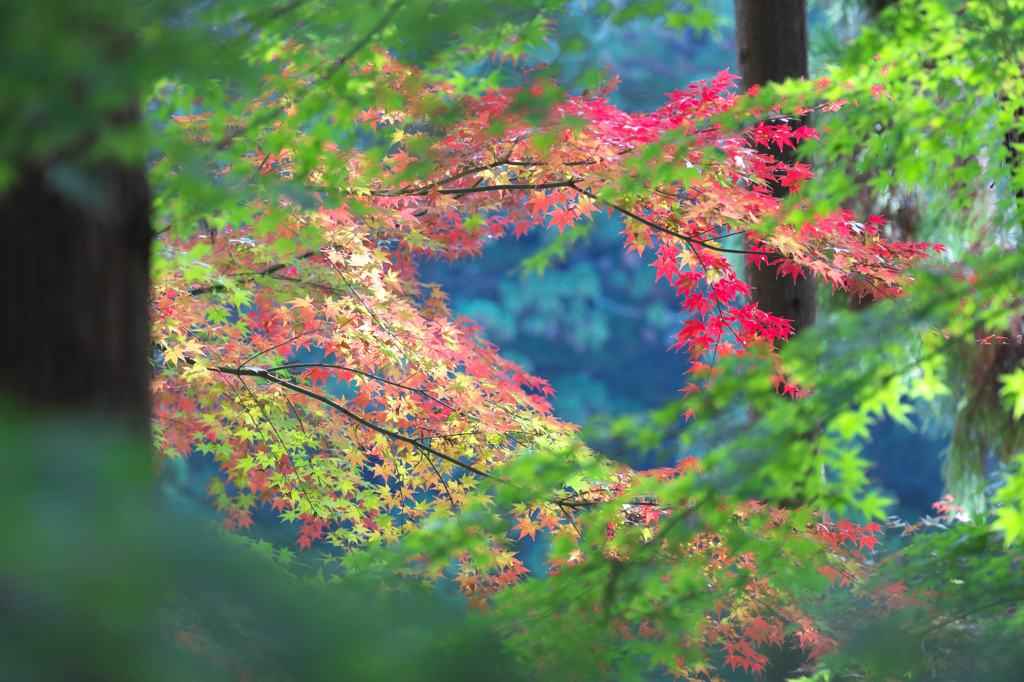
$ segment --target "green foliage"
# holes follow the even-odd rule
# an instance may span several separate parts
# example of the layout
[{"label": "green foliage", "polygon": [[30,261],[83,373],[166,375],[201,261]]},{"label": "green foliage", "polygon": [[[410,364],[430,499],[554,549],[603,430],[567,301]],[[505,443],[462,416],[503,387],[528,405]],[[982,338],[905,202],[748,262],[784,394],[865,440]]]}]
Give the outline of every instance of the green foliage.
[{"label": "green foliage", "polygon": [[0,678],[15,680],[99,679],[132,681],[249,679],[254,680],[522,680],[521,669],[504,660],[488,630],[461,613],[459,607],[413,591],[398,599],[380,591],[389,578],[376,575],[327,581],[291,551],[256,542],[245,550],[204,528],[155,512],[152,500],[152,470],[143,444],[120,440],[100,424],[69,420],[37,423],[6,407],[0,423],[0,457],[5,473],[0,479],[0,597]]},{"label": "green foliage", "polygon": [[[858,102],[829,120],[829,135],[804,148],[820,170],[807,191],[858,211],[881,214],[890,220],[886,234],[902,239],[921,238],[948,244],[950,259],[970,263],[971,256],[997,249],[1007,252],[1020,248],[1023,177],[1021,172],[1019,138],[1024,100],[1024,57],[1020,49],[1024,26],[1024,5],[1013,0],[993,3],[919,0],[892,3],[871,22],[874,8],[858,9],[855,3],[832,3],[846,21],[859,14],[867,23],[857,35],[848,23],[840,28],[849,40],[822,48],[835,65],[822,68],[821,75],[829,77],[832,96]],[[946,347],[947,391],[932,403],[928,418],[945,426],[952,439],[945,458],[944,472],[949,490],[967,507],[978,513],[985,507],[987,477],[996,462],[1008,463],[1024,443],[1024,433],[1017,419],[1010,419],[1001,408],[1001,375],[1013,371],[1021,360],[1016,302],[988,306],[971,304],[960,330]],[[976,272],[980,282],[989,273]],[[1003,301],[1006,296],[986,288]]]},{"label": "green foliage", "polygon": [[1023,28],[1019,3],[954,3],[938,2],[896,2],[876,26],[869,26],[847,47],[837,70],[830,73],[834,96],[857,100],[859,105],[830,125],[830,135],[825,138],[817,157],[827,162],[829,171],[820,176],[821,186],[835,201],[850,198],[864,184],[877,199],[895,195],[900,188],[923,191],[931,218],[944,224],[935,226],[936,236],[959,252],[986,231],[1003,232],[1005,240],[1018,228],[1013,193],[1023,185],[1005,172],[1010,153],[1003,136],[1017,126],[1014,112],[1024,104],[1018,37]]},{"label": "green foliage", "polygon": [[911,598],[906,607],[882,617],[866,617],[852,604],[841,599],[822,605],[823,617],[838,622],[858,618],[863,626],[846,646],[824,659],[813,679],[829,679],[841,671],[857,667],[870,679],[887,679],[918,671],[947,680],[999,680],[1014,676],[1022,661],[1017,639],[1022,623],[1019,605],[1024,593],[1021,577],[1019,548],[1004,549],[1002,538],[983,525],[928,521],[932,531],[918,524],[906,549],[882,559],[876,580],[863,586],[867,594],[886,595],[894,584],[907,587]]}]

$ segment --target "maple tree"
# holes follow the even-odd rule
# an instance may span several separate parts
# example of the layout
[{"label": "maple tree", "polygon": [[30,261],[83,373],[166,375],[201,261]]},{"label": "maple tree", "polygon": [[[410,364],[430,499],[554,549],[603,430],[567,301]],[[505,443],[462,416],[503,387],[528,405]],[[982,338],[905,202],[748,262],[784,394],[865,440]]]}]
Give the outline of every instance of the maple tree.
[{"label": "maple tree", "polygon": [[[801,277],[805,268],[837,289],[882,297],[900,294],[903,274],[939,247],[882,240],[875,218],[862,223],[847,211],[759,231],[784,211],[768,182],[779,182],[796,195],[811,171],[768,153],[818,134],[808,127],[791,127],[760,101],[743,110],[728,72],[671,95],[665,105],[651,114],[627,114],[606,102],[609,86],[576,98],[562,95],[553,81],[527,72],[521,85],[467,94],[380,51],[373,62],[340,66],[373,82],[378,96],[402,106],[373,106],[354,115],[352,125],[388,141],[386,154],[375,156],[313,137],[303,129],[304,88],[330,61],[300,67],[287,44],[271,57],[284,63],[273,87],[245,105],[246,115],[268,127],[244,126],[249,148],[232,139],[233,154],[219,169],[258,189],[264,178],[302,181],[321,206],[305,209],[282,197],[252,195],[252,223],[225,223],[200,235],[164,239],[153,292],[154,340],[161,356],[153,393],[163,458],[209,452],[224,472],[208,488],[229,529],[250,528],[254,506],[269,503],[285,521],[300,522],[299,547],[322,543],[341,547],[343,565],[357,549],[408,541],[415,529],[466,516],[467,510],[492,504],[494,482],[522,485],[524,476],[512,472],[525,453],[556,452],[590,472],[573,474],[574,484],[552,480],[509,508],[519,539],[545,532],[573,546],[552,551],[553,567],[583,563],[594,517],[580,512],[597,506],[606,561],[622,561],[654,538],[663,517],[686,497],[670,487],[697,463],[642,474],[602,464],[573,439],[574,427],[551,417],[548,384],[502,358],[470,320],[452,318],[440,289],[416,278],[419,259],[473,257],[488,239],[521,235],[539,224],[566,231],[598,209],[623,216],[626,250],[657,249],[656,274],[675,288],[687,319],[674,344],[691,358],[693,378],[709,388],[723,360],[774,355],[773,343],[790,335],[789,321],[757,309],[726,256],[732,253],[777,267],[781,277]],[[767,660],[751,643],[781,641],[786,627],[800,623],[799,640],[815,657],[831,642],[770,586],[771,563],[725,547],[743,543],[710,522],[698,543],[705,556],[658,534],[660,551],[724,584],[702,624],[682,642],[707,642],[728,652],[727,666],[762,670]],[[472,606],[486,610],[495,594],[522,581],[528,570],[497,532],[473,550],[455,545],[448,553],[455,579]],[[804,531],[778,539],[842,563],[873,543],[878,528],[818,517]],[[673,618],[653,606],[634,605],[635,613],[617,626],[656,642]],[[743,502],[729,513],[768,534],[787,527],[789,511]],[[211,113],[175,117],[190,144],[209,145],[222,136]],[[659,652],[653,663],[687,676],[708,670],[702,658]],[[779,392],[807,395],[776,366],[771,375]],[[174,175],[173,154],[154,167],[156,178]],[[404,569],[407,574],[438,578],[439,565]],[[845,582],[849,572],[821,565],[814,571]],[[759,579],[737,579],[737,571],[755,571]],[[732,247],[722,243],[737,234],[747,237]],[[646,493],[652,479],[668,487]],[[739,609],[744,596],[760,605]],[[620,654],[603,664],[619,668]],[[817,106],[833,111],[842,101]]]}]

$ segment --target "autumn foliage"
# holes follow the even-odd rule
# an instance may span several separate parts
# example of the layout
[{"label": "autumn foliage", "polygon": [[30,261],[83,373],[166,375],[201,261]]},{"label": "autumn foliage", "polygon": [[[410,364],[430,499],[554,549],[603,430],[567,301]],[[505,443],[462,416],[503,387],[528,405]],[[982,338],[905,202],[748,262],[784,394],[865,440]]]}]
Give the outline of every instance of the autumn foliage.
[{"label": "autumn foliage", "polygon": [[[786,509],[753,500],[687,498],[687,479],[702,476],[700,462],[692,457],[667,468],[639,473],[601,460],[576,440],[576,427],[552,416],[549,384],[505,359],[473,321],[453,315],[439,286],[419,279],[418,264],[429,258],[452,260],[478,255],[487,240],[518,237],[534,229],[577,230],[600,212],[622,220],[624,249],[655,252],[656,277],[675,289],[684,320],[672,347],[690,357],[692,384],[680,387],[699,401],[724,359],[772,357],[791,331],[788,322],[758,309],[735,268],[746,260],[780,265],[781,276],[813,276],[854,296],[899,297],[906,273],[940,247],[883,239],[879,219],[843,211],[813,216],[798,194],[812,170],[769,153],[820,134],[792,121],[813,108],[836,110],[843,102],[810,102],[773,109],[735,92],[736,77],[727,73],[670,94],[661,109],[631,114],[609,105],[606,89],[568,97],[553,82],[527,71],[520,85],[470,95],[385,55],[340,67],[375,77],[386,105],[361,110],[355,122],[364,140],[388,141],[387,154],[366,154],[357,143],[315,138],[304,125],[302,93],[313,67],[296,68],[284,50],[281,74],[245,110],[250,134],[271,144],[240,148],[231,165],[210,173],[245,172],[254,188],[271,175],[305,186],[319,203],[310,206],[270,192],[253,206],[253,222],[210,227],[186,239],[164,237],[152,299],[157,368],[153,389],[161,459],[210,454],[221,469],[207,489],[228,530],[249,530],[255,508],[266,505],[298,528],[297,546],[334,552],[340,565],[362,550],[396,545],[427,530],[447,539],[468,510],[495,510],[509,518],[509,535],[464,532],[440,561],[409,561],[403,570],[407,576],[454,580],[474,608],[508,613],[508,637],[534,649],[543,667],[558,664],[543,642],[545,626],[531,619],[550,606],[595,642],[594,659],[607,672],[640,651],[674,676],[713,678],[709,654],[720,651],[730,669],[763,670],[766,644],[782,645],[789,634],[812,660],[831,648],[840,634],[824,631],[797,605],[791,577],[778,570],[781,547],[821,591],[839,585],[854,590],[867,571],[862,553],[876,546],[880,527],[838,520],[820,511]],[[572,583],[580,599],[570,604],[549,592],[517,594],[528,573],[513,541],[550,538],[550,584]],[[555,453],[567,467],[559,485],[525,485],[511,502],[499,489],[518,485],[515,468],[539,453]],[[222,138],[203,113],[175,118],[186,144],[211,145]],[[616,576],[640,562],[664,577],[643,595],[619,590]],[[802,396],[814,387],[794,385],[778,363],[772,371],[780,392]],[[772,196],[768,183],[779,182],[793,192],[786,202]],[[898,608],[904,598],[898,588],[883,597],[884,608]],[[166,160],[154,172],[173,175],[177,170]],[[682,631],[680,609],[693,611]]]}]

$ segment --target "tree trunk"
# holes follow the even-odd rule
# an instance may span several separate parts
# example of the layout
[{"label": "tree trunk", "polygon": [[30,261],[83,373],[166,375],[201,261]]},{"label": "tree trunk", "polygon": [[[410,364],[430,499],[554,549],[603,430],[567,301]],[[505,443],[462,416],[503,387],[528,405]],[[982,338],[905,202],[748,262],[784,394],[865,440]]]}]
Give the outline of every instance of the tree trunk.
[{"label": "tree trunk", "polygon": [[[744,91],[753,86],[808,76],[808,48],[806,0],[735,0],[737,61]],[[780,278],[775,267],[768,265],[757,266],[749,263],[745,268],[745,279],[754,289],[752,296],[759,309],[791,321],[795,334],[816,323],[818,300],[816,279],[807,271],[795,281],[792,277]],[[758,677],[761,682],[776,682],[799,676],[798,670],[808,661],[791,636],[786,638],[782,647],[766,646],[760,649],[769,659],[769,665]],[[787,188],[775,182],[771,187],[774,197],[783,198],[788,194]],[[794,153],[791,149],[776,156],[790,162]]]},{"label": "tree trunk", "polygon": [[19,179],[0,200],[0,225],[4,241],[0,254],[0,289],[5,297],[0,315],[0,392],[16,400],[16,404],[40,412],[83,412],[114,422],[141,438],[149,438],[148,283],[151,239],[150,194],[144,169],[107,161],[84,169],[71,161],[58,160],[22,169]]},{"label": "tree trunk", "polygon": [[[743,88],[807,76],[808,45],[806,0],[735,0],[737,60]],[[795,333],[816,323],[818,305],[817,282],[808,271],[794,283],[792,277],[780,279],[774,267],[746,265],[745,278],[754,289],[753,300],[762,310],[791,321]],[[781,198],[787,194],[786,188],[777,183],[772,187],[773,195]],[[792,161],[792,150],[787,150],[781,158]]]}]

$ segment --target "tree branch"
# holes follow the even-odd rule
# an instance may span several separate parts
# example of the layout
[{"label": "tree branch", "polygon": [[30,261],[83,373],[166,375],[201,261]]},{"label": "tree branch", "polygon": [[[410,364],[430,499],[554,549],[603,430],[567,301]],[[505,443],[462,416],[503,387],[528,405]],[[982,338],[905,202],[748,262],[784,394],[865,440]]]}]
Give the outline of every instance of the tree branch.
[{"label": "tree branch", "polygon": [[683,235],[673,230],[664,227],[636,213],[614,203],[601,199],[596,195],[577,186],[573,180],[567,185],[574,190],[606,206],[655,230],[675,237],[691,245],[695,244],[710,250],[725,253],[733,253],[747,255],[756,255],[760,256],[771,255],[766,253],[743,250],[729,249],[715,246],[706,241]]},{"label": "tree branch", "polygon": [[455,406],[429,394],[428,390],[411,387],[401,383],[392,381],[375,374],[347,366],[327,363],[291,363],[265,369],[269,372],[282,371],[294,369],[303,369],[318,368],[333,369],[350,372],[400,389],[416,393],[436,402],[446,408],[455,412],[459,412]]},{"label": "tree branch", "polygon": [[[248,278],[244,281],[251,281],[258,277],[265,276],[270,276],[279,271],[289,266],[290,263],[277,263],[254,273],[249,273]],[[227,289],[226,285],[220,284],[214,284],[190,290],[188,293],[193,296],[198,296]],[[304,260],[319,254],[319,250],[311,250],[297,257],[296,260]],[[242,277],[242,275],[235,275],[235,277]]]},{"label": "tree branch", "polygon": [[[464,188],[444,189],[437,190],[440,195],[464,195],[495,191],[512,190],[534,190],[553,189],[573,186],[580,179],[570,179],[568,180],[544,183],[528,184],[517,184],[481,185]],[[436,184],[412,190],[395,190],[371,191],[368,195],[348,194],[348,196],[394,197],[417,196],[425,196],[438,186]],[[306,188],[316,192],[330,192],[335,188],[316,186],[310,186]]]},{"label": "tree branch", "polygon": [[363,426],[395,440],[407,443],[425,452],[435,456],[463,469],[492,480],[494,476],[435,449],[419,440],[386,428],[366,419],[327,396],[316,392],[293,382],[279,378],[266,369],[260,368],[239,369],[230,367],[215,366],[210,368],[211,371],[236,376],[246,376],[263,379],[314,399],[335,409]]}]

